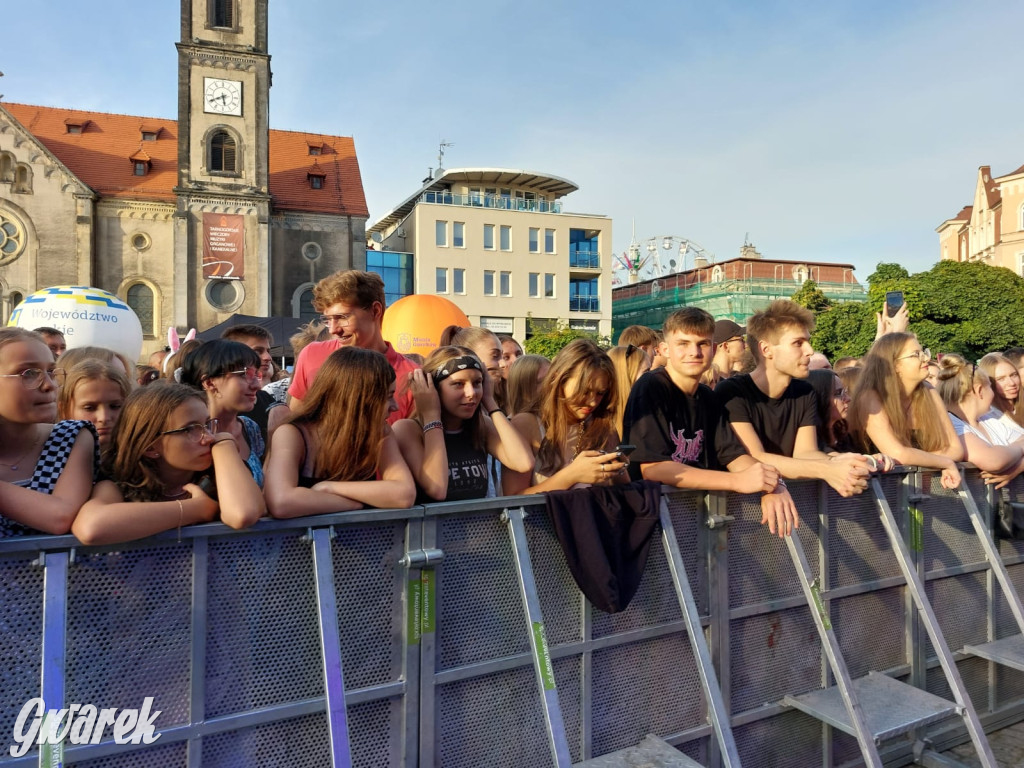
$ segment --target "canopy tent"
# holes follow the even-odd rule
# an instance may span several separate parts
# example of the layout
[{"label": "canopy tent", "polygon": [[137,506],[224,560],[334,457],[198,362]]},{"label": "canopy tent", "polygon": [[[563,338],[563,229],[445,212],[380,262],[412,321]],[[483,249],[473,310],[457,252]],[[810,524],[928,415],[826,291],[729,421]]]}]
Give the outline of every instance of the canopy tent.
[{"label": "canopy tent", "polygon": [[289,340],[307,321],[300,318],[288,317],[263,317],[235,314],[228,319],[197,334],[198,339],[206,341],[220,338],[223,331],[231,327],[239,325],[256,325],[266,329],[271,333],[274,343],[270,352],[276,357],[291,357],[293,353]]}]

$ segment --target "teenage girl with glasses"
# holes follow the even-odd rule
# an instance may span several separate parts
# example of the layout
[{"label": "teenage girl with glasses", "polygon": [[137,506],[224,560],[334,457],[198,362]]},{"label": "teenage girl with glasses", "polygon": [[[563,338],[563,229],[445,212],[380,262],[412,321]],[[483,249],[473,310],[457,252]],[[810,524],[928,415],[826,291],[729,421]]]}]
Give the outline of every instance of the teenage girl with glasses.
[{"label": "teenage girl with glasses", "polygon": [[920,466],[942,470],[942,487],[957,488],[961,479],[956,463],[964,458],[963,448],[946,413],[945,406],[936,390],[926,382],[931,351],[922,348],[916,337],[909,333],[889,333],[878,339],[863,360],[863,365],[848,415],[850,430],[855,446],[867,453],[880,452],[891,457],[899,464]]},{"label": "teenage girl with glasses", "polygon": [[219,432],[232,435],[241,458],[246,463],[258,486],[262,487],[264,482],[263,461],[266,447],[260,430],[255,421],[244,415],[255,408],[257,395],[262,385],[261,361],[258,353],[243,343],[227,340],[213,340],[204,343],[182,360],[181,383],[205,392],[210,418],[217,419]]},{"label": "teenage girl with glasses", "polygon": [[134,540],[180,527],[217,519],[237,530],[254,524],[265,511],[264,497],[238,452],[233,435],[218,431],[217,421],[210,419],[205,398],[192,387],[162,381],[137,389],[127,398],[109,448],[103,454],[102,469],[106,479],[98,483],[73,524],[72,531],[84,544],[106,544]]},{"label": "teenage girl with glasses", "polygon": [[63,376],[55,371],[53,354],[40,334],[13,327],[0,329],[0,537],[41,532],[63,534],[69,531],[77,513],[90,494],[97,461],[96,439],[90,425],[79,421],[57,422],[57,395]]}]

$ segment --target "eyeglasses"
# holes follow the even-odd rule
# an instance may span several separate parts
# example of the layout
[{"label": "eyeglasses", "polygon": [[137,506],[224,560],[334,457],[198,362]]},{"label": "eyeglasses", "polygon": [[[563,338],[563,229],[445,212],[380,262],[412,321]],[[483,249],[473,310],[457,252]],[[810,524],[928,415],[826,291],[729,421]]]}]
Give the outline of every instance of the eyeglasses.
[{"label": "eyeglasses", "polygon": [[327,326],[337,325],[343,328],[355,325],[356,317],[354,313],[346,313],[348,314],[330,315],[320,315],[319,319],[321,323]]},{"label": "eyeglasses", "polygon": [[218,430],[218,419],[210,419],[205,424],[193,423],[180,428],[164,431],[157,434],[157,437],[174,434],[185,434],[191,442],[199,443],[205,435],[214,436]]},{"label": "eyeglasses", "polygon": [[911,358],[915,358],[922,362],[927,362],[931,360],[931,353],[930,349],[926,348],[925,349],[916,351],[904,356],[895,359],[899,360]]},{"label": "eyeglasses", "polygon": [[244,379],[250,383],[256,383],[262,381],[263,377],[262,369],[251,366],[249,366],[243,369],[234,371],[230,371],[220,374],[224,376],[238,376]]},{"label": "eyeglasses", "polygon": [[66,375],[66,370],[62,369],[45,370],[37,368],[30,368],[16,374],[2,374],[0,377],[7,378],[20,378],[24,387],[29,390],[34,390],[39,388],[42,384],[44,376],[53,384],[57,387],[61,387],[65,381]]}]

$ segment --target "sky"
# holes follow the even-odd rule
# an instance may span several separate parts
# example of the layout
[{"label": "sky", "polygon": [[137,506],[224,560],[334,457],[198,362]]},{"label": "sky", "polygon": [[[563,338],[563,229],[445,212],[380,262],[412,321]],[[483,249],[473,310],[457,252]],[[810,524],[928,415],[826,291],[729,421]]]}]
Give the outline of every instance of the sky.
[{"label": "sky", "polygon": [[[653,0],[640,4],[593,0],[357,3],[325,0],[269,0],[269,47],[272,58],[271,128],[354,136],[372,222],[417,190],[446,140],[445,168],[498,167],[532,170],[568,178],[580,188],[565,199],[565,210],[612,217],[615,254],[627,250],[634,225],[637,240],[668,235],[690,239],[721,260],[737,256],[746,238],[767,258],[853,263],[862,282],[880,261],[901,263],[912,272],[928,269],[939,257],[937,227],[972,201],[979,166],[989,165],[998,177],[1024,164],[1024,100],[1016,98],[1016,31],[1024,27],[1024,3],[980,1],[967,5],[946,0],[792,2],[775,0]],[[3,101],[175,118],[180,3],[172,0],[107,0],[97,3],[38,0],[6,7],[0,86]]]}]

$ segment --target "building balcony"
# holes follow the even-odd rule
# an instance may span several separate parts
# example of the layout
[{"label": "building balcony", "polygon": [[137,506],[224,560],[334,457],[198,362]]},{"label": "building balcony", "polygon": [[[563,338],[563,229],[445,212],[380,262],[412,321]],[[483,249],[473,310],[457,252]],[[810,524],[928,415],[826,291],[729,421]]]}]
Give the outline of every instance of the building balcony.
[{"label": "building balcony", "polygon": [[572,312],[585,312],[600,313],[600,298],[597,296],[571,296],[569,300],[569,310]]},{"label": "building balcony", "polygon": [[503,210],[558,214],[562,212],[562,202],[545,200],[514,198],[505,196],[481,194],[461,195],[443,191],[428,191],[421,195],[419,202],[446,205],[496,209]]},{"label": "building balcony", "polygon": [[569,265],[570,269],[601,269],[600,254],[594,251],[579,249],[571,249],[569,255]]}]

